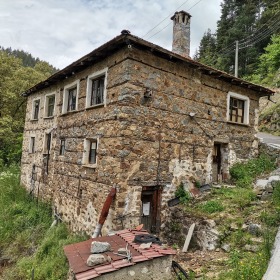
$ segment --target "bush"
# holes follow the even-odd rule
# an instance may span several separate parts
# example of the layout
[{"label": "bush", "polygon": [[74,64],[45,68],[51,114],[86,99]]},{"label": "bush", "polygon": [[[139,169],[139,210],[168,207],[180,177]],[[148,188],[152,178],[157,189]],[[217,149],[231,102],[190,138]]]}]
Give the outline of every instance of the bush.
[{"label": "bush", "polygon": [[191,200],[191,196],[190,195],[184,188],[183,183],[181,183],[177,189],[175,193],[175,196],[180,198],[180,202],[186,205]]}]

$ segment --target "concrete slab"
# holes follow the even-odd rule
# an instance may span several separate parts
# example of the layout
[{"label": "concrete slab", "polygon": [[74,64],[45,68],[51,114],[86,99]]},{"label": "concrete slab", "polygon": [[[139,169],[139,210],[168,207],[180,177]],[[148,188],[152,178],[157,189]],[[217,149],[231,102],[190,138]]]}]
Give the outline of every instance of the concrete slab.
[{"label": "concrete slab", "polygon": [[268,268],[264,276],[263,275],[263,280],[279,280],[280,278],[280,264],[279,266],[280,260],[280,228],[279,228],[275,239],[274,246],[273,254],[270,260]]}]

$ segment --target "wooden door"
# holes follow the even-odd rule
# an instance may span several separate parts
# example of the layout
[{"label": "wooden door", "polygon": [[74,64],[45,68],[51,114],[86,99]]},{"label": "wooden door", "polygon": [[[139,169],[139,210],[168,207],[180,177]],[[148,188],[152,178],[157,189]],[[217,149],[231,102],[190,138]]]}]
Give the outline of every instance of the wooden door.
[{"label": "wooden door", "polygon": [[145,229],[152,233],[156,233],[159,231],[160,223],[160,207],[161,193],[161,189],[158,187],[143,187],[141,198],[142,204],[141,223],[143,223]]}]

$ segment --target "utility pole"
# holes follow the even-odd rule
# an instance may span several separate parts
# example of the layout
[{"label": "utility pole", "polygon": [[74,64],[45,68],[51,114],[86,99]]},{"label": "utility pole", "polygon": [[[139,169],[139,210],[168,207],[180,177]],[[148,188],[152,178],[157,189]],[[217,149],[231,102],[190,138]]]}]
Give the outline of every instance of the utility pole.
[{"label": "utility pole", "polygon": [[236,41],[236,45],[235,58],[235,77],[238,77],[238,53],[239,45],[239,41]]}]

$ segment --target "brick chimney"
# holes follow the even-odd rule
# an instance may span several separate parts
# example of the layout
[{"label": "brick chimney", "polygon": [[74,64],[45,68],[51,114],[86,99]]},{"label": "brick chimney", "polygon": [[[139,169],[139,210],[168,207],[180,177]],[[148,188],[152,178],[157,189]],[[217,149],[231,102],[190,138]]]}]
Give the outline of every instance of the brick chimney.
[{"label": "brick chimney", "polygon": [[190,57],[190,21],[191,15],[188,13],[184,11],[179,11],[181,12],[175,12],[175,13],[171,18],[172,21],[173,19],[173,38],[172,51],[182,56],[186,57]]}]

